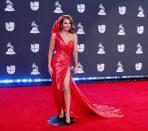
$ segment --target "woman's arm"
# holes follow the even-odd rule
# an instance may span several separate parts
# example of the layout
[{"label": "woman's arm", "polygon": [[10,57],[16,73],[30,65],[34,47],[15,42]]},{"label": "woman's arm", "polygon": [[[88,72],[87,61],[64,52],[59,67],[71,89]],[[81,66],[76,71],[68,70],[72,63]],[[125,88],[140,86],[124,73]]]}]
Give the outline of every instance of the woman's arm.
[{"label": "woman's arm", "polygon": [[76,74],[78,69],[78,54],[77,49],[78,41],[77,34],[74,34],[74,46],[73,55],[75,67],[74,70],[75,75]]},{"label": "woman's arm", "polygon": [[56,34],[54,33],[53,33],[50,40],[50,43],[48,55],[48,69],[51,76],[52,76],[52,71],[51,62],[52,56],[54,52],[55,46],[55,38]]}]

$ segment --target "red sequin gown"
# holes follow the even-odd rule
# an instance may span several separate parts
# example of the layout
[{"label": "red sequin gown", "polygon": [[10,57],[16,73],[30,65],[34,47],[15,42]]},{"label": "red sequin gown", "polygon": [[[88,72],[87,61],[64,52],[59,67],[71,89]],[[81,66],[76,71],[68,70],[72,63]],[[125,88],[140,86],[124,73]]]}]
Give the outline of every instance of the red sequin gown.
[{"label": "red sequin gown", "polygon": [[[53,56],[51,61],[51,65],[53,70],[52,81],[52,87],[54,91],[54,95],[55,103],[59,113],[60,113],[61,107],[63,107],[65,108],[63,92],[63,82],[67,72],[68,68],[71,67],[71,55],[73,51],[74,47],[74,43],[72,40],[68,42],[64,42],[63,38],[61,37],[60,33],[56,33],[55,42],[55,49],[56,53]],[[80,113],[94,113],[102,117],[109,118],[118,118],[123,116],[120,111],[120,109],[116,109],[113,107],[105,105],[92,104],[80,90],[72,78],[72,76],[70,76],[70,89],[72,97],[71,98],[71,103],[72,101],[75,108],[73,112],[72,109],[73,109],[71,106],[71,112],[77,113],[74,111],[78,111],[77,114]],[[72,107],[72,104],[71,105]]]}]

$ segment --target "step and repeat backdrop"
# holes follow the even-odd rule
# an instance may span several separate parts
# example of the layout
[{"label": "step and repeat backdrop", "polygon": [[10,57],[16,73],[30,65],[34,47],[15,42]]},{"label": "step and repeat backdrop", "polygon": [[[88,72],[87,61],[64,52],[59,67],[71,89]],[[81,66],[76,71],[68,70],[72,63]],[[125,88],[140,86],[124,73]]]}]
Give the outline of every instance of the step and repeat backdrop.
[{"label": "step and repeat backdrop", "polygon": [[86,0],[11,0],[1,0],[0,3],[0,82],[9,80],[14,81],[29,80],[31,81],[37,79],[40,81],[50,81],[50,77],[48,73],[48,51],[51,32],[50,34],[51,28],[54,22],[59,16],[68,14],[73,17],[78,37],[79,67],[78,74],[74,76],[78,81],[77,77],[81,80],[90,80],[95,79],[99,80],[133,78],[146,78],[148,75],[148,63],[147,59],[148,53],[148,7],[147,9],[148,1],[146,0],[92,0],[94,1]]}]

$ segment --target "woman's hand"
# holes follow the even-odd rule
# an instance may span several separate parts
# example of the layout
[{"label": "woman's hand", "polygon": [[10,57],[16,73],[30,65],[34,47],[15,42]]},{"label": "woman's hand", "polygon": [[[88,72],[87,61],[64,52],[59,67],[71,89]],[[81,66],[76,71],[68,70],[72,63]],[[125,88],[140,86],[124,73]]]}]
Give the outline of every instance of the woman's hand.
[{"label": "woman's hand", "polygon": [[76,74],[78,70],[78,66],[75,66],[74,69],[74,74]]},{"label": "woman's hand", "polygon": [[53,71],[51,66],[49,64],[48,66],[48,70],[51,77],[52,77]]}]

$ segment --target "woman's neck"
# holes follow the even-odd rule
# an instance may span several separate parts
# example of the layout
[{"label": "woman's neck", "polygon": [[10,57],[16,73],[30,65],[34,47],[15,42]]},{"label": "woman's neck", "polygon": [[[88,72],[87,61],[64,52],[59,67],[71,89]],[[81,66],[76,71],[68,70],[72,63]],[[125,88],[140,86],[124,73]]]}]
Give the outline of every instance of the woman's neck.
[{"label": "woman's neck", "polygon": [[69,34],[70,32],[62,30],[61,33],[65,34]]}]

